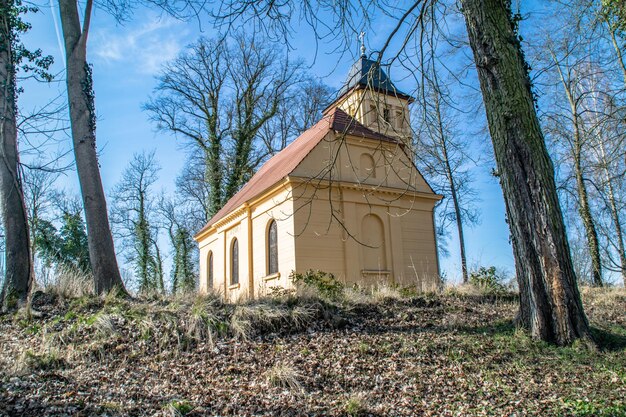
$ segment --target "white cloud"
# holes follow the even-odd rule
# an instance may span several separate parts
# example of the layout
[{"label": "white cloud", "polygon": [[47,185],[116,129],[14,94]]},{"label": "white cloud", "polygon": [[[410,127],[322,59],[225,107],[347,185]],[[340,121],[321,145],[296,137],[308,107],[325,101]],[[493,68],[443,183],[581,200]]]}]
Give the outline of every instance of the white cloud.
[{"label": "white cloud", "polygon": [[184,45],[187,32],[182,23],[172,18],[161,18],[154,16],[145,16],[146,23],[137,27],[123,27],[117,26],[98,30],[93,35],[90,53],[101,63],[119,65],[132,65],[136,71],[143,74],[152,75],[158,72],[162,64],[176,57]]}]

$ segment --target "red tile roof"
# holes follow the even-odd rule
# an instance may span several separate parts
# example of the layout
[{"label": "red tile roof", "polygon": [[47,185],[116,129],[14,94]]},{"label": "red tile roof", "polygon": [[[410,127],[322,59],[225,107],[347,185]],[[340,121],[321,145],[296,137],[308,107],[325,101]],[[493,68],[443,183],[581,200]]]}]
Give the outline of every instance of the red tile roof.
[{"label": "red tile roof", "polygon": [[396,143],[400,143],[398,140],[375,132],[361,124],[338,107],[331,110],[318,122],[312,127],[303,133],[288,146],[268,160],[253,176],[209,221],[196,235],[197,236],[207,230],[218,221],[225,217],[231,212],[260,194],[277,183],[290,174],[313,149],[331,130],[338,133]]}]

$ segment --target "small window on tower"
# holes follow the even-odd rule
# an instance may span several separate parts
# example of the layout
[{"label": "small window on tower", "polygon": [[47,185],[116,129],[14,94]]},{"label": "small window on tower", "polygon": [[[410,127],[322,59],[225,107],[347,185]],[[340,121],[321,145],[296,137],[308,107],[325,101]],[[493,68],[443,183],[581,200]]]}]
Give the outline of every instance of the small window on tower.
[{"label": "small window on tower", "polygon": [[403,129],[404,127],[404,121],[403,112],[401,111],[396,111],[395,117],[396,119],[396,127],[399,129]]},{"label": "small window on tower", "polygon": [[384,108],[383,111],[383,118],[385,122],[390,123],[391,119],[390,112],[389,108]]}]

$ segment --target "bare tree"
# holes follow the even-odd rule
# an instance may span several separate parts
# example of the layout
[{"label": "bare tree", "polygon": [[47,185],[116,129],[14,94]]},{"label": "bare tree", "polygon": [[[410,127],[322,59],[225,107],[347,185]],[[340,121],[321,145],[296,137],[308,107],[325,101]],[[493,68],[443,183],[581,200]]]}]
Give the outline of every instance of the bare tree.
[{"label": "bare tree", "polygon": [[516,18],[512,13],[509,1],[487,0],[462,0],[462,6],[480,82],[509,222],[515,258],[521,305],[518,323],[530,330],[534,337],[564,345],[579,338],[592,339],[580,297],[572,264],[554,178],[554,172],[534,105],[534,101],[527,65],[520,45]]},{"label": "bare tree", "polygon": [[24,303],[27,299],[34,280],[34,270],[29,239],[28,221],[24,198],[21,173],[19,167],[17,114],[17,72],[20,68],[48,80],[50,76],[46,72],[52,61],[50,57],[42,57],[41,50],[29,51],[20,42],[19,36],[31,27],[21,19],[20,14],[37,9],[22,6],[21,1],[3,0],[0,3],[0,199],[5,237],[5,274],[3,287],[0,296],[0,305],[5,309],[14,305]]},{"label": "bare tree", "polygon": [[300,64],[293,64],[263,40],[236,35],[230,41],[201,38],[179,57],[167,65],[159,77],[159,83],[152,97],[144,107],[159,129],[173,133],[201,152],[204,166],[204,181],[208,184],[209,198],[206,215],[206,221],[250,178],[256,168],[267,156],[268,152],[257,145],[261,130],[277,113],[289,87],[298,81]]},{"label": "bare tree", "polygon": [[193,259],[197,259],[196,246],[193,241],[191,230],[196,230],[197,225],[189,227],[190,212],[196,211],[194,206],[187,208],[182,201],[171,198],[162,197],[159,204],[159,210],[165,225],[172,248],[172,256],[171,287],[172,293],[191,291],[196,288],[197,264]]},{"label": "bare tree", "polygon": [[114,226],[114,233],[124,241],[123,248],[129,262],[133,263],[141,292],[156,290],[164,291],[162,260],[157,242],[158,234],[156,215],[156,197],[153,192],[152,187],[158,178],[159,167],[153,152],[147,153],[135,154],[127,167],[122,174],[122,178],[112,192],[113,205],[111,209],[111,221]]},{"label": "bare tree", "polygon": [[[575,191],[579,214],[585,231],[588,252],[592,262],[592,281],[594,285],[602,286],[602,267],[600,257],[600,250],[596,222],[592,213],[588,189],[588,180],[585,168],[585,158],[590,138],[586,135],[583,119],[585,92],[581,87],[582,82],[581,77],[586,77],[580,61],[570,64],[570,59],[576,61],[569,44],[570,40],[566,39],[562,58],[554,46],[550,44],[547,48],[553,64],[566,101],[569,105],[565,115],[564,123],[558,123],[558,128],[552,131],[557,140],[565,145],[566,160],[570,163],[575,183]],[[553,122],[562,115],[553,112],[552,117]]]},{"label": "bare tree", "polygon": [[34,255],[34,245],[38,228],[37,222],[53,207],[56,192],[54,185],[60,175],[56,172],[38,169],[29,169],[25,171],[23,185],[24,183],[25,204],[27,208],[31,247],[31,251]]},{"label": "bare tree", "polygon": [[623,227],[626,208],[626,107],[616,105],[616,96],[611,94],[611,90],[606,84],[599,81],[602,71],[594,71],[594,75],[589,81],[588,89],[590,93],[587,98],[588,111],[586,119],[588,135],[592,137],[590,147],[591,147],[593,175],[593,186],[596,196],[598,210],[606,219],[603,225],[601,221],[599,230],[604,239],[604,264],[606,269],[619,273],[626,286],[626,247]]},{"label": "bare tree", "polygon": [[295,85],[287,91],[284,98],[280,104],[276,115],[263,125],[259,133],[265,149],[269,155],[273,155],[286,147],[289,143],[322,118],[322,112],[332,101],[334,91],[324,83],[314,78],[305,78],[302,82]]},{"label": "bare tree", "polygon": [[[542,30],[534,47],[538,84],[546,93],[541,97],[542,119],[552,153],[559,163],[557,173],[561,196],[561,204],[565,212],[572,210],[578,215],[569,215],[568,233],[573,246],[580,246],[580,238],[586,241],[587,256],[591,261],[591,283],[599,286],[602,282],[601,270],[620,271],[623,242],[619,209],[622,168],[619,161],[623,160],[624,150],[623,118],[620,114],[624,97],[624,85],[622,79],[623,61],[614,54],[616,29],[610,25],[599,1],[577,0],[556,5],[551,21],[559,22],[556,27]],[[572,251],[573,256],[583,255],[579,247]],[[580,279],[585,279],[585,275],[578,275]]]},{"label": "bare tree", "polygon": [[436,58],[432,57],[428,74],[423,85],[425,100],[420,104],[414,130],[416,135],[415,157],[423,171],[428,177],[437,192],[449,198],[442,200],[437,210],[440,228],[445,230],[451,222],[455,224],[458,236],[461,262],[462,281],[466,284],[469,280],[464,226],[478,223],[478,213],[472,203],[478,198],[471,186],[472,177],[467,165],[473,162],[469,152],[468,141],[457,127],[453,107],[449,102],[449,91],[440,85]]}]

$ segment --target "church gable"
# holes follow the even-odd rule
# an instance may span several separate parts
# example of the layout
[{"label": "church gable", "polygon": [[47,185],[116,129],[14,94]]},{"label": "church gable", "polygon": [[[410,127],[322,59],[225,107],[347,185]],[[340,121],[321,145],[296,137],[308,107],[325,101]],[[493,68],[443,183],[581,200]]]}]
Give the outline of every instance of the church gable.
[{"label": "church gable", "polygon": [[340,123],[335,124],[332,133],[323,138],[303,159],[291,173],[290,177],[304,178],[310,184],[333,182],[369,186],[370,189],[381,188],[390,188],[395,189],[399,192],[412,192],[434,194],[432,190],[406,153],[404,145],[397,140],[377,133],[368,129],[339,109],[334,109],[335,116],[345,119]]}]

